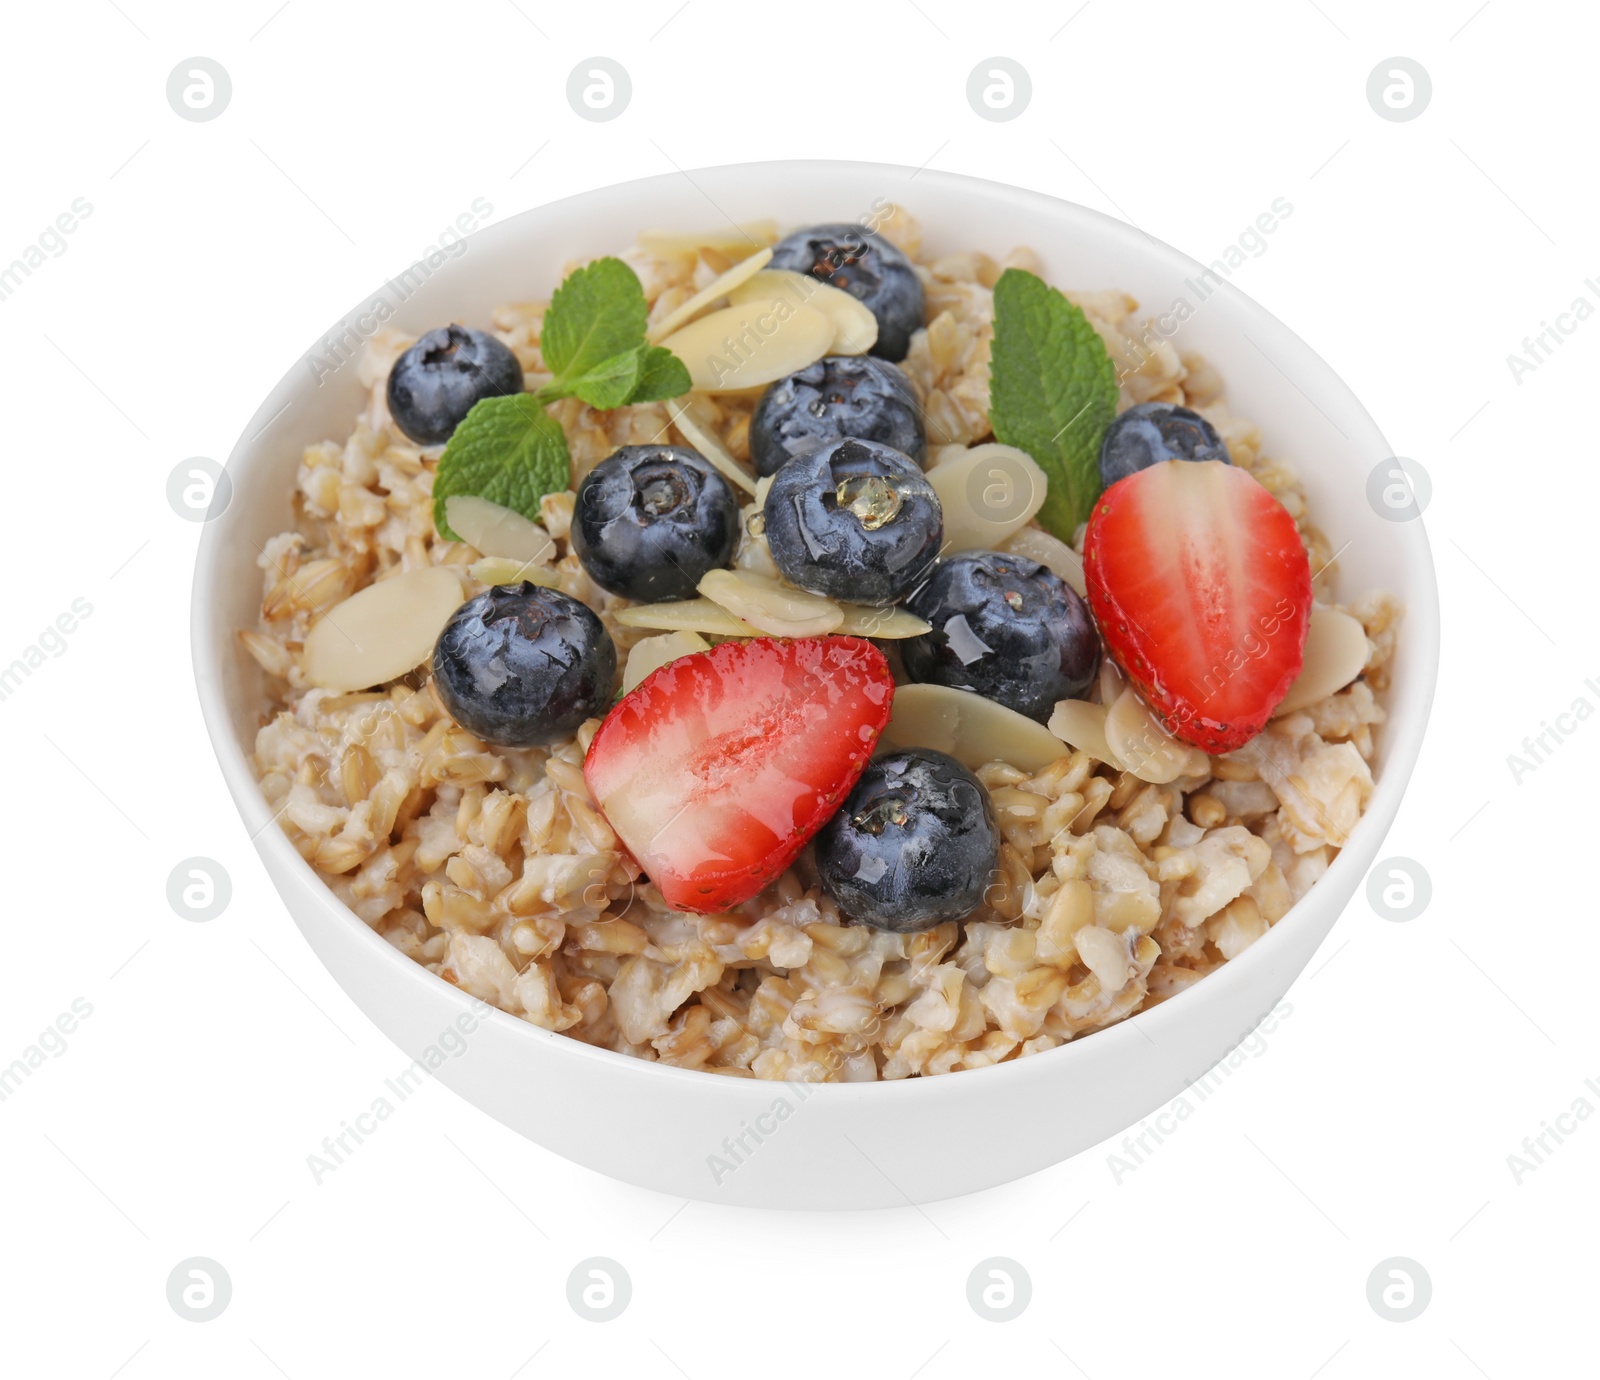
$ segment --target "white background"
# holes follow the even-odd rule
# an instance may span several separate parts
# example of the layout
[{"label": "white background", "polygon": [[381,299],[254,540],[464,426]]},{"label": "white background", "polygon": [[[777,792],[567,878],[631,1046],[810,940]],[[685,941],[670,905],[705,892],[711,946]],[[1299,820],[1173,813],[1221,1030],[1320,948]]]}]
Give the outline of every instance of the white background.
[{"label": "white background", "polygon": [[[1600,275],[1591,152],[1597,22],[1577,6],[1286,0],[1248,4],[731,4],[349,3],[81,1],[6,10],[1,265],[81,196],[94,211],[0,308],[8,581],[0,609],[0,663],[9,663],[80,596],[94,612],[0,708],[8,771],[0,1065],[80,998],[94,1011],[1,1107],[0,1370],[15,1376],[682,1375],[965,1375],[1534,1376],[1590,1368],[1600,1118],[1586,1121],[1518,1184],[1506,1158],[1581,1097],[1600,1108],[1600,1022],[1592,994],[1594,721],[1518,784],[1505,758],[1600,676],[1593,617],[1596,323],[1517,383],[1506,359]],[[1208,261],[1280,196],[1295,210],[1234,281],[1312,342],[1435,482],[1428,518],[1446,610],[1444,666],[1428,744],[1386,852],[1420,860],[1435,883],[1427,913],[1394,925],[1357,898],[1289,997],[1293,1010],[1219,1093],[1119,1184],[1101,1147],[1022,1183],[922,1210],[804,1216],[682,1205],[558,1161],[431,1084],[318,1186],[305,1159],[406,1063],[316,964],[267,884],[210,760],[187,669],[187,590],[198,531],[168,509],[165,478],[188,455],[224,457],[257,403],[324,325],[420,253],[479,196],[494,216],[634,176],[770,156],[860,157],[983,174],[1105,209]],[[964,98],[967,73],[991,54],[1018,58],[1032,75],[1033,104],[1008,124],[981,121]],[[231,906],[207,925],[179,919],[164,899],[168,872],[193,854],[218,859],[234,880]],[[584,123],[564,99],[568,71],[598,53],[632,73],[633,105],[612,123]],[[186,124],[165,101],[167,73],[193,54],[223,63],[235,90],[220,119]],[[207,1324],[181,1319],[165,1299],[168,1272],[190,1255],[218,1260],[233,1279],[231,1306]],[[1414,122],[1380,120],[1364,95],[1369,71],[1396,53],[1425,65],[1434,98]],[[610,1324],[580,1319],[565,1298],[569,1270],[590,1255],[622,1262],[633,1303]],[[1011,1323],[984,1321],[965,1302],[968,1272],[991,1255],[1022,1263],[1033,1303]],[[1391,1255],[1421,1262],[1434,1293],[1420,1318],[1396,1324],[1367,1303],[1367,1275]]]}]

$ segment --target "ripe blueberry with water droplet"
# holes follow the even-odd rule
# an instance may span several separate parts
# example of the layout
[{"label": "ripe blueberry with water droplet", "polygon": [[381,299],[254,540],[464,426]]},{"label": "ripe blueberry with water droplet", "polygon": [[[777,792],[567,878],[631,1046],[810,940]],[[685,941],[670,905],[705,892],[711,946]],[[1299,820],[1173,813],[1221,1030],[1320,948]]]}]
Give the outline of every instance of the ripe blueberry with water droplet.
[{"label": "ripe blueberry with water droplet", "polygon": [[528,747],[567,738],[587,719],[603,715],[611,703],[616,669],[616,648],[598,617],[584,604],[556,590],[525,583],[493,587],[461,606],[447,623],[436,644],[432,667],[437,695],[455,721],[486,742],[508,747]]},{"label": "ripe blueberry with water droplet", "polygon": [[757,407],[749,426],[750,454],[761,476],[772,475],[793,456],[831,439],[849,437],[882,442],[923,464],[927,450],[921,413],[907,377],[897,366],[869,356],[827,356],[770,385]]},{"label": "ripe blueberry with water droplet", "polygon": [[453,324],[427,332],[397,359],[391,369],[387,385],[387,402],[391,417],[404,435],[421,446],[445,443],[473,406],[484,398],[521,393],[524,375],[515,355],[502,341],[485,332]]},{"label": "ripe blueberry with water droplet", "polygon": [[729,563],[739,536],[739,504],[727,480],[696,451],[676,445],[623,446],[589,472],[577,490],[570,534],[573,548],[591,579],[609,592],[644,602],[692,597],[702,576]]},{"label": "ripe blueberry with water droplet", "polygon": [[874,758],[838,812],[817,835],[814,856],[821,886],[849,919],[879,929],[908,934],[969,915],[979,904],[998,864],[999,836],[989,795],[977,777],[950,756],[927,749],[910,749]]},{"label": "ripe blueberry with water droplet", "polygon": [[1099,666],[1100,642],[1084,600],[1053,571],[1024,557],[992,551],[967,551],[949,557],[911,597],[906,607],[932,626],[930,632],[900,643],[904,672],[912,680],[972,691],[1042,723],[1048,720],[1057,700],[1080,697],[1088,688]]},{"label": "ripe blueberry with water droplet", "polygon": [[803,589],[843,601],[881,606],[898,602],[924,578],[937,559],[944,529],[939,498],[917,464],[903,453],[876,442],[846,438],[794,457],[774,475],[763,510],[765,536],[775,565],[786,579]]}]

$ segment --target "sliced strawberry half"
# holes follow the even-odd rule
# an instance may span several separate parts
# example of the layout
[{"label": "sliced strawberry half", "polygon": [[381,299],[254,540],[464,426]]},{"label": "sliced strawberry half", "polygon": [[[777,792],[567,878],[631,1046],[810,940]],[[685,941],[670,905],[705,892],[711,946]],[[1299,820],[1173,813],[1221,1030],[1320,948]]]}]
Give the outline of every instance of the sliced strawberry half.
[{"label": "sliced strawberry half", "polygon": [[1300,671],[1312,597],[1310,563],[1293,519],[1279,502],[1243,469],[1218,461],[1159,463],[1112,484],[1097,501],[1087,527],[1083,559],[1091,609],[1110,653],[1175,736],[1214,754],[1235,750],[1260,732]]},{"label": "sliced strawberry half", "polygon": [[741,904],[776,879],[835,810],[862,773],[889,718],[894,692],[893,677],[881,652],[865,639],[840,636],[787,640],[764,638],[724,643],[657,668],[611,710],[590,745],[583,771],[602,813],[672,908],[708,914]]}]

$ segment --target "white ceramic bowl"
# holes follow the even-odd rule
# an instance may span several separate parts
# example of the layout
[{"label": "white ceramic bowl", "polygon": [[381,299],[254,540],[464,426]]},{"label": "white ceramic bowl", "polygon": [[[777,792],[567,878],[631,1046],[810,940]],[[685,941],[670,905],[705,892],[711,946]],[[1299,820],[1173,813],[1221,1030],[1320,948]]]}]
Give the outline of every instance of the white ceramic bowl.
[{"label": "white ceramic bowl", "polygon": [[[598,1172],[674,1195],[756,1207],[869,1208],[943,1199],[1009,1181],[1084,1150],[1162,1106],[1227,1052],[1280,998],[1326,935],[1377,856],[1419,751],[1437,672],[1438,607],[1433,568],[1421,521],[1385,522],[1367,502],[1367,474],[1392,452],[1369,414],[1326,364],[1274,317],[1226,284],[1198,301],[1195,261],[1100,213],[1035,193],[957,175],[867,163],[800,161],[738,165],[652,178],[578,195],[481,230],[401,303],[395,284],[363,300],[309,352],[330,364],[372,329],[375,300],[397,307],[392,321],[413,334],[452,320],[483,326],[498,303],[549,296],[566,261],[624,249],[642,228],[693,229],[768,216],[787,228],[868,216],[880,198],[903,204],[921,221],[928,251],[1036,249],[1051,281],[1078,289],[1123,288],[1158,315],[1182,297],[1194,310],[1175,343],[1202,351],[1221,372],[1234,411],[1260,425],[1268,452],[1291,461],[1307,486],[1315,518],[1342,554],[1344,591],[1385,587],[1407,604],[1379,756],[1376,791],[1349,843],[1317,886],[1257,944],[1185,993],[1128,1021],[1046,1053],[987,1069],[899,1082],[798,1087],[668,1068],[590,1047],[493,1011],[437,1075],[470,1102],[548,1149]],[[297,362],[267,397],[229,459],[233,501],[203,532],[194,588],[193,647],[202,710],[228,786],[272,880],[312,948],[355,1002],[408,1056],[417,1057],[469,1008],[469,998],[389,946],[338,901],[275,826],[247,759],[266,699],[260,677],[234,635],[256,621],[260,591],[257,546],[290,525],[290,495],[302,447],[348,434],[363,397],[352,363],[321,379],[310,358]]]}]

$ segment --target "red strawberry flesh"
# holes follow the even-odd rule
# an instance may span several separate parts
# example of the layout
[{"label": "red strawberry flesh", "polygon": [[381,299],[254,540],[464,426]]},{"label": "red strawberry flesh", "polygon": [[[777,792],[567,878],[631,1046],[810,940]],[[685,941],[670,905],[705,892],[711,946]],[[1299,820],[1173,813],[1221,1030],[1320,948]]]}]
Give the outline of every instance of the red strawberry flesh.
[{"label": "red strawberry flesh", "polygon": [[583,770],[591,792],[612,827],[673,909],[711,914],[747,901],[780,876],[843,799],[864,770],[891,711],[894,685],[884,655],[864,639],[840,636],[789,640],[762,638],[723,644],[669,663],[649,675],[611,710],[590,745]]},{"label": "red strawberry flesh", "polygon": [[1173,734],[1213,755],[1233,751],[1260,732],[1300,671],[1312,597],[1309,559],[1291,515],[1245,470],[1219,461],[1173,461],[1159,463],[1122,479],[1103,493],[1090,516],[1083,557],[1091,609],[1111,655]]}]

